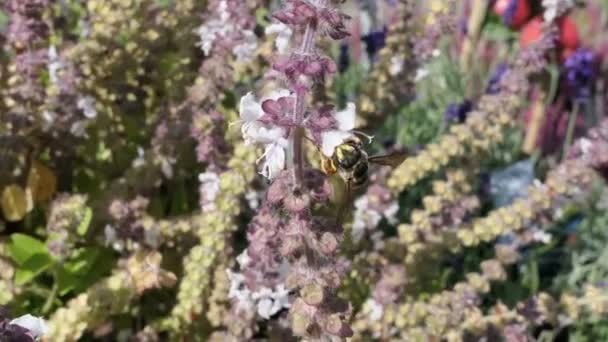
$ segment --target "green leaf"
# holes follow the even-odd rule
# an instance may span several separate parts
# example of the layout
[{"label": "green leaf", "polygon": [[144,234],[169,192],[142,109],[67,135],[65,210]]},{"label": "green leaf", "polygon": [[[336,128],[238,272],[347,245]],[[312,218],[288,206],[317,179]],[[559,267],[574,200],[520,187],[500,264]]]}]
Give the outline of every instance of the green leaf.
[{"label": "green leaf", "polygon": [[0,11],[0,31],[4,29],[6,27],[8,22],[8,18],[6,14],[1,10]]},{"label": "green leaf", "polygon": [[74,290],[78,292],[86,288],[105,275],[109,272],[114,262],[112,254],[109,250],[97,247],[89,247],[77,250],[71,258],[63,264],[59,270],[57,278],[59,290],[59,294],[62,296]]},{"label": "green leaf", "polygon": [[41,241],[24,234],[16,233],[11,235],[11,241],[8,246],[8,250],[11,257],[19,266],[23,266],[27,261],[35,255],[39,254],[48,255],[48,251],[46,245]]},{"label": "green leaf", "polygon": [[173,215],[185,214],[184,213],[188,212],[188,197],[184,182],[183,180],[177,180],[175,185],[174,183],[173,188],[172,186],[173,192],[171,199],[171,204],[170,213]]},{"label": "green leaf", "polygon": [[493,40],[502,42],[517,38],[517,35],[514,31],[512,31],[506,26],[501,22],[493,21],[489,21],[484,27],[482,33],[482,37],[489,40]]},{"label": "green leaf", "polygon": [[83,236],[87,233],[88,230],[92,219],[92,210],[88,207],[87,207],[84,214],[83,219],[77,228],[77,231],[78,235]]},{"label": "green leaf", "polygon": [[15,274],[15,281],[16,285],[20,286],[28,283],[34,279],[38,275],[46,270],[55,263],[49,254],[35,254],[22,264]]},{"label": "green leaf", "polygon": [[168,7],[173,4],[173,0],[156,0],[156,4],[161,8],[165,8]]},{"label": "green leaf", "polygon": [[268,17],[268,9],[264,8],[265,7],[261,7],[257,9],[256,8],[255,15],[256,19],[256,23],[260,25],[263,25],[268,22],[267,15]]}]

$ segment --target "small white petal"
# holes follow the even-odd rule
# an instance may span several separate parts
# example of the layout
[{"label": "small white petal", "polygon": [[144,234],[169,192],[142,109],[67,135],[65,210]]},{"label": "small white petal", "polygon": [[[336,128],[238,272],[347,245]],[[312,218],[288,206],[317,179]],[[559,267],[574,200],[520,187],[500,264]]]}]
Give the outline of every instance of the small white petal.
[{"label": "small white petal", "polygon": [[284,139],[284,135],[286,134],[286,130],[280,127],[275,127],[269,128],[259,122],[253,121],[255,122],[244,123],[242,127],[242,133],[243,137],[247,143],[251,143],[270,144],[279,141],[280,139]]},{"label": "small white petal", "polygon": [[390,63],[389,72],[391,76],[395,76],[402,72],[403,71],[403,67],[404,61],[403,57],[396,55],[391,58]]},{"label": "small white petal", "polygon": [[239,114],[240,117],[245,123],[254,121],[258,119],[263,115],[263,111],[260,104],[256,101],[255,97],[251,91],[244,96],[240,99]]},{"label": "small white petal", "polygon": [[257,305],[258,309],[258,314],[265,319],[269,319],[274,313],[273,312],[273,301],[270,299],[266,298],[259,301]]},{"label": "small white petal", "polygon": [[332,130],[328,131],[322,133],[321,137],[322,143],[321,150],[323,154],[327,157],[332,157],[333,154],[336,147],[344,142],[344,140],[353,135],[349,132],[336,130]]},{"label": "small white petal", "polygon": [[396,224],[397,222],[397,214],[399,210],[399,206],[397,202],[396,201],[392,203],[391,204],[383,213],[384,216],[390,224]]},{"label": "small white petal", "polygon": [[338,123],[338,129],[342,131],[349,131],[355,129],[356,110],[356,106],[353,102],[349,102],[344,110],[336,112],[334,116]]},{"label": "small white petal", "polygon": [[246,30],[243,33],[243,42],[233,48],[233,52],[237,58],[238,61],[244,62],[251,61],[256,50],[258,45],[257,42],[257,38],[253,32],[254,31]]},{"label": "small white petal", "polygon": [[265,33],[267,35],[277,34],[275,41],[275,46],[277,47],[277,51],[281,54],[287,53],[289,48],[290,43],[293,32],[290,27],[284,24],[279,22],[280,23],[274,23],[270,25],[266,28]]},{"label": "small white petal", "polygon": [[36,339],[46,334],[48,330],[46,323],[43,319],[29,314],[25,314],[27,315],[22,316],[11,321],[10,324],[17,325],[27,329],[33,334]]},{"label": "small white petal", "polygon": [[262,170],[260,173],[265,177],[269,179],[273,179],[277,174],[285,168],[285,148],[280,144],[275,143],[267,145],[263,156],[264,158],[264,162],[262,166]]},{"label": "small white petal", "polygon": [[425,78],[429,75],[430,72],[426,69],[422,68],[420,68],[416,70],[415,81],[417,81],[421,80]]},{"label": "small white petal", "polygon": [[262,103],[266,100],[271,99],[276,101],[280,98],[282,97],[286,97],[291,96],[291,92],[289,90],[282,88],[274,90],[270,93],[270,94],[262,99],[261,103]]},{"label": "small white petal", "polygon": [[244,250],[236,259],[241,269],[243,269],[247,267],[250,264],[252,259],[249,256],[247,250]]},{"label": "small white petal", "polygon": [[83,111],[84,116],[89,119],[94,119],[97,115],[97,111],[95,107],[95,100],[93,97],[89,96],[83,96],[85,97],[80,97],[77,102],[77,108],[78,108]]},{"label": "small white petal", "polygon": [[373,299],[370,299],[364,304],[365,310],[368,314],[368,316],[372,322],[374,322],[379,321],[382,317],[384,309],[382,305],[377,302]]},{"label": "small white petal", "polygon": [[88,122],[85,120],[81,120],[73,122],[71,126],[69,131],[75,136],[80,137],[84,137],[86,134],[86,127],[88,126]]}]

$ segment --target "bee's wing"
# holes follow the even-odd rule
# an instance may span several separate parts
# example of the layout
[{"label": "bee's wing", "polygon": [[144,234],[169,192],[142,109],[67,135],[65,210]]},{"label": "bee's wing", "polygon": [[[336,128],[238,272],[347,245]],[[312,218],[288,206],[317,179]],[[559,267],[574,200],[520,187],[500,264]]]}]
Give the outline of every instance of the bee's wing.
[{"label": "bee's wing", "polygon": [[371,163],[388,166],[395,168],[399,166],[406,159],[408,155],[407,151],[402,151],[400,152],[392,153],[388,155],[384,155],[372,156],[367,159]]}]

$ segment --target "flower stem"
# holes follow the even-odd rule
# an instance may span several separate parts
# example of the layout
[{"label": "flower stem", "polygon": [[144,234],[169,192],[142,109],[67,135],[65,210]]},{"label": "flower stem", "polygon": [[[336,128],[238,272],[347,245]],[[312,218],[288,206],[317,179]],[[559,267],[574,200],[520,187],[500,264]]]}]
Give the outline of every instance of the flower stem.
[{"label": "flower stem", "polygon": [[567,133],[563,148],[562,160],[565,160],[567,157],[569,152],[570,146],[572,142],[577,119],[580,107],[579,103],[575,103],[572,111],[570,115],[568,124]]},{"label": "flower stem", "polygon": [[[293,133],[293,155],[294,175],[296,188],[300,188],[302,183],[304,168],[304,159],[303,142],[305,135],[303,124],[305,108],[306,94],[307,89],[302,85],[295,83],[296,100],[294,105],[293,118],[296,127]],[[309,23],[306,27],[301,47],[299,53],[304,55],[312,52],[314,48],[314,43],[316,32],[316,28],[313,23]]]}]

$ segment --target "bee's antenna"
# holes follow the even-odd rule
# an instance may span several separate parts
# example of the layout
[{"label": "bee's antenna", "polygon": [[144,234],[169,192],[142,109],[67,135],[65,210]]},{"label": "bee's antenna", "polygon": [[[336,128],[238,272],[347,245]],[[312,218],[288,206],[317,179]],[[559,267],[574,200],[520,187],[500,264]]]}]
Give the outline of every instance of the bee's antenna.
[{"label": "bee's antenna", "polygon": [[371,135],[369,135],[361,131],[355,130],[352,131],[352,132],[357,135],[359,135],[367,139],[368,140],[368,144],[371,144],[373,141],[375,137]]}]

